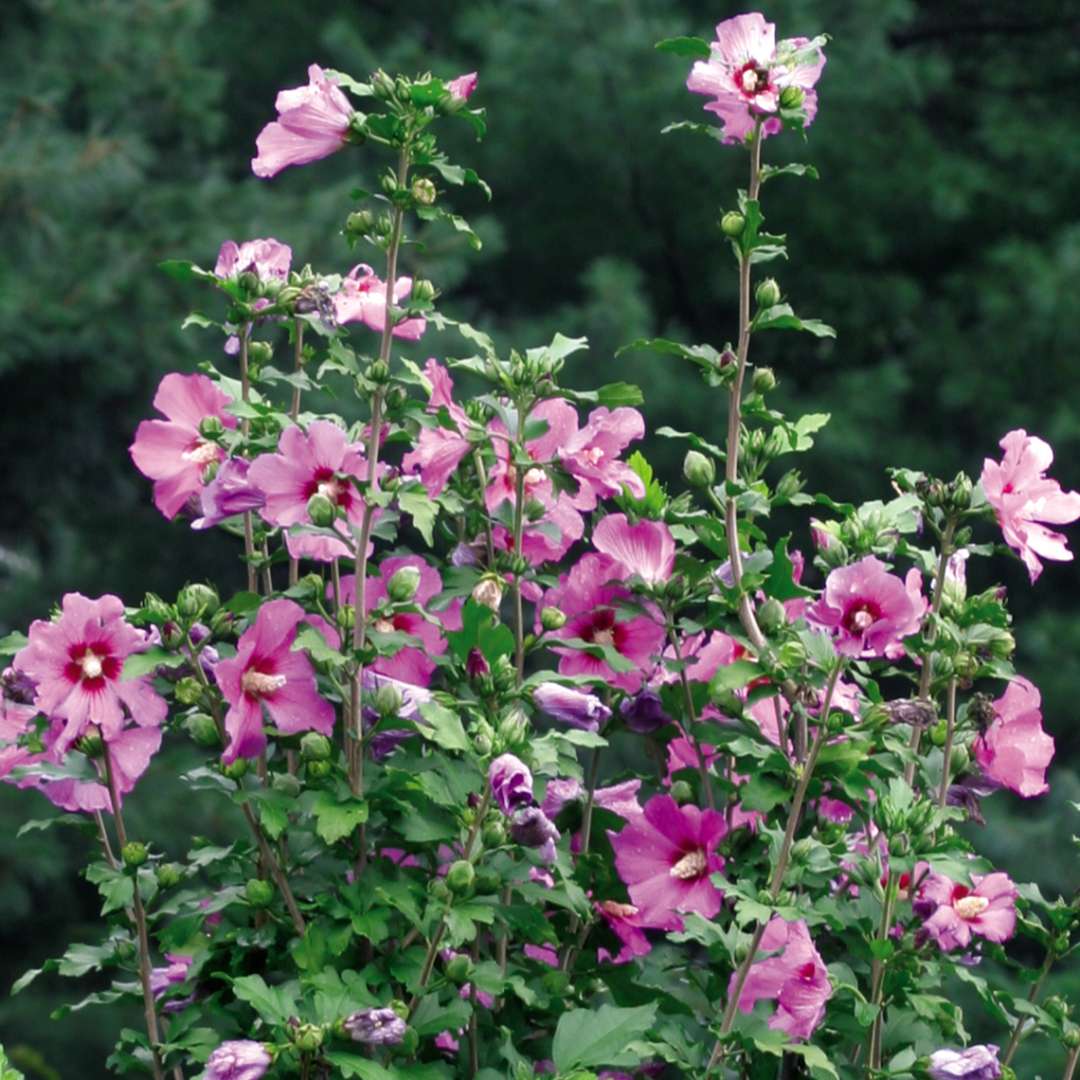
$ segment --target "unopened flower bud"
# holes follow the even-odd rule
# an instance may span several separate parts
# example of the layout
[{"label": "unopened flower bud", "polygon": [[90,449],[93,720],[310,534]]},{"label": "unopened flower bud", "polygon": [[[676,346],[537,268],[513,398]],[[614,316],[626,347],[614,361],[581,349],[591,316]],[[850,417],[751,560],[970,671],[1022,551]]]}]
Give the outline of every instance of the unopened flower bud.
[{"label": "unopened flower bud", "polygon": [[211,620],[210,625],[211,630],[215,637],[219,638],[229,636],[235,633],[236,614],[224,608],[219,608]]},{"label": "unopened flower bud", "polygon": [[723,216],[720,223],[722,232],[727,236],[734,239],[739,237],[742,233],[745,227],[745,218],[742,213],[735,211],[728,211]]},{"label": "unopened flower bud", "polygon": [[444,877],[435,877],[430,880],[428,884],[428,891],[434,899],[441,901],[446,901],[451,896],[450,891]]},{"label": "unopened flower bud", "polygon": [[781,296],[781,289],[774,278],[766,278],[759,283],[755,292],[755,299],[760,308],[769,308],[779,303]]},{"label": "unopened flower bud", "polygon": [[686,455],[683,464],[683,474],[688,483],[695,487],[710,487],[715,481],[716,473],[715,464],[712,459],[696,450],[689,450]]},{"label": "unopened flower bud", "polygon": [[671,797],[681,805],[693,801],[693,790],[690,784],[684,780],[677,780],[672,783],[670,790]]},{"label": "unopened flower bud", "polygon": [[502,878],[498,871],[491,868],[477,870],[475,885],[475,891],[480,894],[485,895],[495,894],[499,889],[502,883]]},{"label": "unopened flower bud", "polygon": [[258,274],[253,271],[249,270],[242,273],[238,276],[237,281],[240,287],[247,292],[252,293],[257,291],[261,283]]},{"label": "unopened flower bud", "polygon": [[407,565],[399,568],[391,577],[387,585],[387,594],[392,601],[402,603],[411,601],[415,596],[419,587],[421,579],[420,571],[417,567]]},{"label": "unopened flower bud", "polygon": [[320,492],[316,492],[309,497],[307,504],[307,514],[312,524],[319,527],[331,527],[336,517],[336,507],[330,498]]},{"label": "unopened flower bud", "polygon": [[370,82],[374,97],[379,100],[387,100],[393,96],[395,91],[395,83],[393,78],[380,68],[372,76]]},{"label": "unopened flower bud", "polygon": [[928,733],[932,744],[936,747],[940,748],[944,746],[947,740],[948,732],[948,728],[946,720],[942,719],[933,724],[929,729]]},{"label": "unopened flower bud", "polygon": [[380,385],[386,382],[389,377],[389,366],[387,362],[380,359],[376,359],[369,364],[365,373],[368,380],[376,385]]},{"label": "unopened flower bud", "polygon": [[256,366],[262,366],[270,362],[273,356],[273,347],[269,342],[261,341],[250,341],[248,349],[249,359],[250,363]]},{"label": "unopened flower bud", "polygon": [[183,705],[194,705],[202,699],[203,693],[202,683],[196,678],[192,676],[186,676],[178,681],[174,690],[176,701]]},{"label": "unopened flower bud", "polygon": [[755,368],[752,378],[752,388],[755,393],[760,394],[764,394],[773,390],[777,384],[775,373],[771,368],[765,367]]},{"label": "unopened flower bud", "polygon": [[1062,1042],[1065,1048],[1071,1051],[1080,1047],[1080,1026],[1071,1023],[1066,1026],[1062,1039]]},{"label": "unopened flower bud", "polygon": [[797,668],[806,661],[807,655],[805,645],[797,639],[782,642],[777,651],[777,660],[781,667],[790,668]]},{"label": "unopened flower bud", "polygon": [[996,659],[1009,659],[1016,650],[1016,641],[1014,635],[1006,629],[995,628],[992,632],[989,643],[990,652]]},{"label": "unopened flower bud", "polygon": [[135,869],[145,864],[149,856],[148,850],[145,844],[137,841],[130,841],[121,848],[121,857],[124,864],[128,869]]},{"label": "unopened flower bud", "polygon": [[791,469],[780,477],[775,488],[775,493],[778,499],[789,501],[803,489],[804,481],[797,469]]},{"label": "unopened flower bud", "polygon": [[302,1052],[309,1052],[317,1050],[322,1046],[324,1039],[324,1029],[320,1026],[310,1023],[305,1023],[297,1026],[293,1031],[292,1040],[294,1047]]},{"label": "unopened flower bud", "polygon": [[426,304],[430,303],[435,299],[436,293],[435,287],[429,280],[423,279],[415,279],[412,288],[410,295],[410,300],[420,304]]},{"label": "unopened flower bud", "polygon": [[329,760],[332,756],[333,746],[327,737],[317,732],[307,732],[302,738],[300,744],[301,758],[306,762]]},{"label": "unopened flower bud", "polygon": [[216,611],[220,604],[220,600],[217,592],[211,585],[203,583],[193,583],[185,586],[178,595],[177,606],[179,613],[186,618],[191,619],[210,616]]},{"label": "unopened flower bud", "polygon": [[474,587],[471,596],[474,601],[488,608],[494,612],[498,611],[502,601],[503,593],[503,580],[498,576],[489,574],[482,577]]},{"label": "unopened flower bud", "polygon": [[246,882],[244,894],[246,899],[251,906],[258,908],[265,908],[272,903],[274,895],[274,889],[270,882],[259,878],[252,878]]},{"label": "unopened flower bud", "polygon": [[429,178],[419,177],[413,180],[411,191],[412,197],[417,204],[424,206],[430,206],[436,201],[437,195],[437,190],[434,184]]},{"label": "unopened flower bud", "polygon": [[321,779],[329,776],[333,769],[333,762],[329,760],[318,760],[305,763],[308,777],[314,779]]},{"label": "unopened flower bud", "polygon": [[769,635],[773,635],[786,625],[787,619],[784,604],[775,598],[770,597],[757,609],[757,619],[762,630]]},{"label": "unopened flower bud", "polygon": [[104,742],[100,730],[95,727],[91,727],[88,732],[75,741],[75,749],[92,759],[101,757],[104,751]]},{"label": "unopened flower bud", "polygon": [[221,771],[224,776],[235,781],[239,780],[248,772],[249,766],[249,762],[247,758],[239,757],[232,762],[226,765],[221,765]]},{"label": "unopened flower bud", "polygon": [[160,888],[167,889],[175,886],[181,882],[184,876],[183,867],[176,863],[162,863],[155,870],[157,882]]},{"label": "unopened flower bud", "polygon": [[220,748],[221,741],[217,725],[211,716],[205,713],[197,712],[188,717],[184,724],[185,729],[197,745],[207,748]]},{"label": "unopened flower bud", "polygon": [[448,979],[458,985],[466,983],[473,973],[474,969],[472,962],[467,955],[459,953],[453,956],[446,964],[445,971]]},{"label": "unopened flower bud", "polygon": [[796,109],[802,106],[805,99],[805,92],[801,87],[790,85],[783,88],[780,95],[779,101],[781,108],[787,110]]},{"label": "unopened flower bud", "polygon": [[352,236],[364,236],[371,232],[375,225],[376,221],[375,215],[369,210],[359,210],[348,215],[345,226],[346,233]]},{"label": "unopened flower bud", "polygon": [[504,750],[510,750],[517,749],[523,746],[527,738],[529,726],[528,718],[522,709],[513,706],[505,712],[498,722],[497,733],[500,742]]},{"label": "unopened flower bud", "polygon": [[547,606],[541,609],[540,618],[541,626],[545,631],[550,632],[558,631],[564,627],[567,621],[567,616],[561,609],[551,606]]},{"label": "unopened flower bud", "polygon": [[179,624],[171,619],[168,619],[161,627],[161,631],[162,645],[168,649],[176,649],[181,645],[184,639],[184,635]]},{"label": "unopened flower bud", "polygon": [[471,862],[465,859],[461,859],[454,862],[448,870],[446,880],[451,891],[459,895],[467,893],[473,885],[475,878],[475,870]]},{"label": "unopened flower bud", "polygon": [[501,820],[491,819],[485,825],[483,831],[483,841],[486,848],[496,848],[502,846],[506,841],[506,831],[505,826]]},{"label": "unopened flower bud", "polygon": [[397,716],[401,709],[403,703],[401,693],[397,687],[389,682],[382,682],[378,687],[373,697],[372,703],[375,710],[381,717],[387,718]]},{"label": "unopened flower bud", "polygon": [[202,437],[211,441],[215,441],[223,436],[225,429],[224,424],[218,415],[207,415],[199,422],[199,432]]}]

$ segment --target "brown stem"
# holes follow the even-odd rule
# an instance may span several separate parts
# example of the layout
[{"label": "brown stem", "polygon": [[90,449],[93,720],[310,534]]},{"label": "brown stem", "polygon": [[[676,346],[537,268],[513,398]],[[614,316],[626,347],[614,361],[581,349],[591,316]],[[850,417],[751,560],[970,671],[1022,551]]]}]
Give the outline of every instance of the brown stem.
[{"label": "brown stem", "polygon": [[947,691],[947,711],[946,718],[947,726],[946,741],[943,752],[942,776],[939,791],[938,804],[941,809],[946,806],[951,770],[951,759],[954,745],[956,714],[957,679],[954,677],[949,680]]},{"label": "brown stem", "polygon": [[[794,839],[811,779],[819,756],[828,736],[829,713],[835,688],[843,668],[841,661],[836,665],[827,683],[819,716],[818,730],[796,788],[776,865],[769,886],[770,901],[775,902],[782,888]],[[745,959],[739,967],[722,1016],[720,1033],[706,1068],[707,1074],[723,1056],[723,1038],[730,1032],[742,991],[768,923],[760,922],[755,930]]]},{"label": "brown stem", "polygon": [[[139,971],[144,1007],[144,1015],[152,1058],[152,1070],[155,1080],[164,1080],[164,1072],[158,1047],[161,1041],[154,997],[151,985],[151,960],[146,915],[140,892],[137,871],[133,879],[133,896],[131,913],[137,931]],[[122,853],[127,843],[127,835],[121,808],[121,803],[108,745],[105,744],[104,761],[108,789],[113,812],[118,844]]]},{"label": "brown stem", "polygon": [[1062,1080],[1073,1080],[1078,1060],[1080,1060],[1080,1046],[1071,1050],[1067,1059],[1065,1069],[1063,1075]]},{"label": "brown stem", "polygon": [[[1031,987],[1027,996],[1028,1002],[1035,1003],[1054,963],[1055,955],[1053,948],[1049,948],[1036,981]],[[1022,1039],[1026,1018],[1021,1016],[1017,1021],[1012,1031],[1009,1042],[1001,1060],[1002,1066],[1008,1066],[1016,1052]]]},{"label": "brown stem", "polygon": [[263,864],[267,867],[282,897],[298,936],[303,936],[306,929],[306,923],[299,909],[285,873],[268,842],[258,821],[249,804],[243,803],[242,809],[258,846]]},{"label": "brown stem", "polygon": [[[927,651],[923,658],[923,666],[920,676],[918,698],[928,699],[932,679],[933,657],[933,645],[936,638],[936,621],[942,605],[945,577],[949,558],[952,552],[952,543],[955,531],[955,522],[950,520],[946,525],[941,542],[941,549],[928,620],[928,628],[926,638]],[[922,725],[914,724],[908,746],[913,756],[905,767],[904,781],[910,786],[913,782],[917,764],[917,756],[922,734]]]}]

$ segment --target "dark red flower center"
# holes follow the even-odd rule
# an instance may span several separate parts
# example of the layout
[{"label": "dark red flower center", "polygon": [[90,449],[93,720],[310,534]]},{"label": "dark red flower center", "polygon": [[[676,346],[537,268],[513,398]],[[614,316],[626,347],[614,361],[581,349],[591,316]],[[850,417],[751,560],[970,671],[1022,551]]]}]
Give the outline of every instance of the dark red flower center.
[{"label": "dark red flower center", "polygon": [[69,659],[64,668],[65,676],[73,683],[81,682],[84,689],[90,692],[96,692],[102,689],[107,681],[113,681],[118,678],[122,665],[121,661],[110,653],[110,647],[107,642],[99,641],[78,644],[70,647],[68,653]]},{"label": "dark red flower center", "polygon": [[798,968],[796,973],[799,980],[808,983],[813,982],[816,974],[815,964],[811,961]]},{"label": "dark red flower center", "polygon": [[601,645],[610,645],[618,650],[624,635],[622,629],[616,620],[616,614],[613,608],[600,608],[591,614],[588,623],[581,632],[581,638],[589,643]]},{"label": "dark red flower center", "polygon": [[753,60],[748,61],[734,73],[734,81],[737,91],[749,100],[769,89],[769,70],[758,66]]},{"label": "dark red flower center", "polygon": [[860,599],[851,605],[844,613],[842,624],[849,633],[858,636],[865,634],[872,624],[881,617],[881,608],[876,602],[866,599]]},{"label": "dark red flower center", "polygon": [[355,493],[351,483],[348,479],[340,477],[335,471],[327,467],[320,467],[305,486],[303,494],[305,499],[310,499],[313,494],[322,494],[347,512],[351,509]]}]

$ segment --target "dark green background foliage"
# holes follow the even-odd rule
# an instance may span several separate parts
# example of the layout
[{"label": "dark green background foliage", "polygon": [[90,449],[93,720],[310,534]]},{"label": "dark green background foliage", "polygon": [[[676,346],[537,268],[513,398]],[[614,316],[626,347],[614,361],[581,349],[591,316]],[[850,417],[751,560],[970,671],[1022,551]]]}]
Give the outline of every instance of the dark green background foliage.
[{"label": "dark green background foliage", "polygon": [[[744,155],[684,133],[659,135],[669,121],[700,118],[702,100],[685,92],[686,63],[651,49],[662,36],[700,34],[744,6],[695,0],[325,0],[320,5],[273,0],[6,0],[0,20],[0,400],[3,404],[4,496],[0,503],[0,633],[23,627],[69,588],[139,599],[146,588],[169,594],[189,578],[239,579],[235,552],[227,541],[163,521],[126,452],[164,372],[188,370],[219,341],[178,326],[187,308],[211,300],[155,270],[166,256],[211,265],[222,239],[274,235],[327,273],[357,262],[338,233],[352,184],[365,175],[363,155],[354,152],[260,183],[247,165],[278,88],[303,83],[309,61],[365,75],[376,66],[450,76],[477,68],[491,126],[486,143],[472,146],[464,124],[451,154],[491,181],[494,201],[462,203],[486,243],[479,257],[440,234],[405,265],[445,289],[443,310],[492,331],[501,344],[532,346],[560,331],[589,337],[593,349],[571,374],[582,386],[626,378],[646,388],[646,420],[719,437],[722,401],[674,361],[612,355],[633,338],[660,335],[722,345],[735,326],[733,265],[715,230],[718,206],[743,181]],[[1080,488],[1079,309],[1080,1],[1061,0],[773,0],[767,11],[783,35],[831,33],[819,115],[806,146],[790,135],[767,143],[767,161],[813,160],[822,182],[779,181],[765,192],[770,231],[789,232],[795,269],[778,275],[798,309],[837,326],[837,342],[782,334],[755,340],[756,358],[769,349],[787,404],[834,414],[808,461],[808,488],[851,501],[887,495],[885,464],[976,474],[1004,431],[1021,426],[1049,438],[1059,454],[1054,473],[1067,488]],[[978,842],[1017,878],[1071,893],[1080,883],[1068,839],[1076,826],[1067,800],[1080,798],[1074,708],[1080,680],[1080,579],[1074,566],[1051,565],[1033,591],[1018,563],[1004,574],[1018,619],[1019,667],[1043,689],[1047,726],[1059,742],[1050,795],[1032,804],[999,794]],[[21,821],[48,809],[36,795],[0,789],[0,988],[71,940],[92,940],[96,900],[76,875],[85,838],[67,829],[13,838]],[[55,1026],[45,1018],[67,988],[44,979],[24,996],[0,1000],[0,1043],[33,1047],[62,1076],[103,1076],[107,1047],[124,1018],[82,1012]],[[133,800],[135,830],[179,851],[194,833],[218,834],[226,823],[181,816],[172,758]],[[682,447],[653,438],[647,453],[675,481]]]}]

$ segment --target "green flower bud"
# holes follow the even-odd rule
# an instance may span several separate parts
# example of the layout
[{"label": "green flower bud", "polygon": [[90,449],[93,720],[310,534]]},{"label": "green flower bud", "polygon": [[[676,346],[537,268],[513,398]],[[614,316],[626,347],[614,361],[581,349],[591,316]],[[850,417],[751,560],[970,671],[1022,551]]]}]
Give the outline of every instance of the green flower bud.
[{"label": "green flower bud", "polygon": [[779,102],[782,109],[789,110],[800,108],[803,104],[805,97],[805,92],[801,87],[790,85],[783,88],[780,95]]},{"label": "green flower bud", "polygon": [[93,759],[101,757],[104,751],[104,742],[100,730],[92,726],[87,733],[75,741],[75,749],[82,753],[87,757]]},{"label": "green flower bud", "polygon": [[779,303],[781,298],[781,289],[774,278],[766,278],[759,283],[755,292],[755,299],[760,308],[769,308]]},{"label": "green flower bud", "polygon": [[472,887],[475,880],[475,870],[471,862],[463,858],[454,862],[448,870],[446,880],[451,891],[459,895],[467,893]]},{"label": "green flower bud", "polygon": [[948,727],[946,719],[939,720],[929,728],[929,736],[933,746],[940,748],[946,744]]},{"label": "green flower bud", "polygon": [[558,631],[564,627],[567,621],[567,616],[563,611],[555,607],[547,606],[541,609],[540,617],[541,625],[544,630],[550,632]]},{"label": "green flower bud", "polygon": [[757,609],[757,619],[762,630],[769,635],[774,635],[786,625],[787,621],[786,612],[783,603],[775,598],[770,597]]},{"label": "green flower bud", "polygon": [[184,877],[183,867],[176,863],[162,863],[156,869],[156,877],[158,885],[163,889],[174,887],[182,881]]},{"label": "green flower bud", "polygon": [[297,776],[287,772],[273,774],[272,787],[274,791],[281,793],[293,798],[298,797],[302,791],[302,785]]},{"label": "green flower bud", "polygon": [[775,492],[778,499],[789,501],[803,489],[804,482],[798,470],[793,468],[781,476],[776,485]]},{"label": "green flower bud", "polygon": [[325,1033],[323,1028],[317,1025],[309,1023],[299,1024],[293,1031],[292,1038],[293,1045],[302,1052],[309,1052],[317,1050],[322,1046]]},{"label": "green flower bud", "polygon": [[429,881],[428,890],[432,897],[437,900],[446,901],[450,896],[450,890],[445,879],[441,877],[435,877]]},{"label": "green flower bud", "polygon": [[200,712],[196,712],[187,718],[184,723],[184,728],[196,744],[202,747],[219,749],[221,745],[221,739],[216,723],[210,715]]},{"label": "green flower bud", "polygon": [[506,841],[506,830],[505,826],[501,820],[490,820],[485,825],[483,831],[483,842],[486,849],[495,848],[503,845]]},{"label": "green flower bud", "polygon": [[375,215],[368,209],[352,212],[346,219],[345,232],[351,236],[364,236],[372,231],[376,223]]},{"label": "green flower bud", "polygon": [[379,359],[376,359],[370,363],[365,373],[368,380],[374,384],[380,385],[386,382],[389,377],[389,366],[387,362]]},{"label": "green flower bud", "polygon": [[712,459],[696,450],[689,450],[686,455],[683,464],[683,474],[688,483],[695,487],[709,487],[715,482],[716,474],[715,464]]},{"label": "green flower bud", "polygon": [[330,760],[333,752],[332,742],[326,736],[316,732],[307,732],[302,738],[300,744],[301,757],[306,762]]},{"label": "green flower bud", "polygon": [[398,715],[402,707],[402,696],[397,687],[388,682],[383,682],[377,689],[374,695],[372,703],[375,710],[382,718],[389,718]]},{"label": "green flower bud", "polygon": [[148,850],[145,844],[137,841],[130,841],[121,848],[121,857],[124,864],[128,869],[135,869],[145,864],[149,856]]},{"label": "green flower bud", "polygon": [[486,868],[477,871],[475,886],[475,892],[485,895],[494,893],[498,891],[502,883],[501,875],[496,871],[490,868]]},{"label": "green flower bud", "polygon": [[253,293],[257,292],[261,283],[258,274],[252,271],[245,271],[239,275],[237,280],[240,287],[248,293]]},{"label": "green flower bud", "polygon": [[344,604],[339,608],[338,615],[339,620],[346,631],[351,631],[355,623],[355,607],[351,604]]},{"label": "green flower bud", "polygon": [[249,768],[249,762],[247,758],[239,757],[229,764],[221,766],[221,771],[224,776],[235,781],[241,779],[247,772]]},{"label": "green flower bud", "polygon": [[259,367],[263,366],[271,361],[273,356],[273,347],[269,342],[261,341],[250,341],[248,348],[249,362],[254,366]]},{"label": "green flower bud", "polygon": [[151,620],[159,623],[174,618],[175,614],[174,609],[155,593],[146,592],[142,606],[142,612]]},{"label": "green flower bud", "polygon": [[474,972],[474,966],[468,955],[460,954],[451,958],[446,965],[445,971],[448,978],[457,986],[467,982]]},{"label": "green flower bud", "polygon": [[225,428],[222,421],[218,415],[210,415],[203,418],[199,424],[199,432],[206,440],[215,441],[224,436]]},{"label": "green flower bud", "polygon": [[790,669],[798,667],[806,661],[807,656],[805,647],[802,642],[796,639],[782,642],[777,651],[777,659],[781,667]]},{"label": "green flower bud", "polygon": [[752,378],[752,390],[756,393],[761,394],[765,394],[773,390],[777,384],[775,373],[771,368],[765,367],[755,368]]},{"label": "green flower bud", "polygon": [[680,805],[691,802],[694,797],[693,789],[687,781],[683,780],[677,780],[672,783],[670,790],[671,797]]},{"label": "green flower bud", "polygon": [[497,728],[497,734],[504,750],[511,750],[520,749],[524,744],[528,735],[529,723],[528,718],[521,708],[514,706],[507,710],[499,720]]},{"label": "green flower bud", "polygon": [[372,75],[370,83],[374,97],[379,100],[388,100],[393,97],[395,90],[395,83],[393,78],[380,68]]},{"label": "green flower bud", "polygon": [[192,676],[186,676],[178,681],[174,690],[176,700],[183,705],[193,705],[201,701],[203,694],[203,687],[200,681]]},{"label": "green flower bud", "polygon": [[516,671],[512,660],[504,655],[497,658],[492,665],[492,683],[497,691],[504,693],[513,689],[516,683]]},{"label": "green flower bud", "polygon": [[258,908],[268,907],[273,902],[274,894],[274,889],[271,883],[265,880],[253,877],[246,882],[244,894],[246,899],[251,906]]},{"label": "green flower bud", "polygon": [[436,290],[432,282],[425,279],[415,279],[412,288],[409,298],[419,304],[427,304],[432,302],[435,298],[436,294]]},{"label": "green flower bud", "polygon": [[1014,636],[1010,631],[1003,629],[995,629],[989,641],[989,650],[996,659],[1009,659],[1016,650],[1016,641]]},{"label": "green flower bud", "polygon": [[405,565],[398,569],[391,577],[387,585],[387,594],[392,601],[402,603],[411,601],[415,596],[419,587],[421,579],[420,571],[417,567]]},{"label": "green flower bud", "polygon": [[317,492],[312,494],[307,503],[307,513],[313,525],[324,528],[332,526],[337,515],[336,505],[324,494]]},{"label": "green flower bud", "polygon": [[177,601],[177,608],[180,614],[186,618],[192,620],[202,617],[209,617],[220,607],[220,600],[217,592],[211,585],[203,583],[187,584],[179,593]]},{"label": "green flower bud", "polygon": [[727,236],[733,239],[740,237],[745,227],[745,218],[743,214],[737,211],[728,211],[723,216],[720,223],[722,232]]},{"label": "green flower bud", "polygon": [[963,773],[970,763],[970,754],[968,748],[962,743],[958,743],[954,745],[952,753],[952,770],[956,776]]},{"label": "green flower bud", "polygon": [[163,646],[168,649],[176,649],[184,642],[184,635],[178,623],[170,619],[161,626],[161,634]]},{"label": "green flower bud", "polygon": [[236,615],[225,608],[220,608],[212,618],[210,624],[211,631],[216,638],[220,638],[234,635],[235,629]]},{"label": "green flower bud", "polygon": [[492,752],[494,745],[492,733],[483,731],[475,733],[472,737],[472,743],[474,751],[481,757],[486,757]]},{"label": "green flower bud", "polygon": [[308,777],[314,779],[321,779],[329,776],[333,769],[333,762],[328,760],[318,760],[305,763]]},{"label": "green flower bud", "polygon": [[413,180],[411,191],[412,197],[417,204],[424,206],[429,206],[435,203],[437,196],[437,190],[434,184],[429,178],[419,177]]}]

